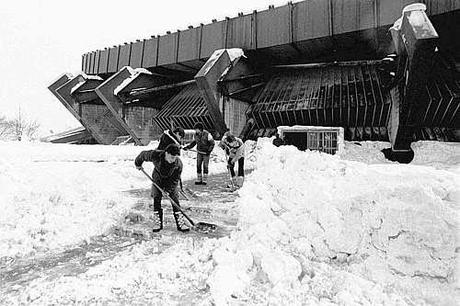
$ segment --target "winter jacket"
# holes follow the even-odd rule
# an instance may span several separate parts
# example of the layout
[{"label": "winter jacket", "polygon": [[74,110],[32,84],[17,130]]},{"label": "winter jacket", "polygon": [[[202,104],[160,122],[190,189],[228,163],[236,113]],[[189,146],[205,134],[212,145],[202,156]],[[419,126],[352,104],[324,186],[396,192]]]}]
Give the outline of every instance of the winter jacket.
[{"label": "winter jacket", "polygon": [[153,180],[159,185],[164,188],[167,192],[174,190],[178,185],[181,175],[183,167],[182,161],[178,157],[174,163],[168,163],[165,159],[165,152],[160,150],[150,150],[148,151],[143,151],[136,157],[135,162],[136,167],[141,167],[144,161],[149,161],[154,163],[154,169],[152,175]]},{"label": "winter jacket", "polygon": [[179,145],[179,148],[181,145],[179,140],[176,136],[171,130],[165,130],[160,139],[159,146],[158,144],[157,150],[165,150],[168,145],[171,144],[175,144]]},{"label": "winter jacket", "polygon": [[215,142],[212,136],[208,131],[204,130],[203,131],[195,134],[194,139],[190,144],[183,148],[186,149],[190,149],[197,145],[197,151],[202,152],[203,152],[207,155],[211,155],[210,154],[214,148]]},{"label": "winter jacket", "polygon": [[224,149],[229,157],[232,161],[234,163],[239,159],[244,156],[244,151],[245,149],[243,141],[239,138],[235,136],[235,141],[231,142],[228,141],[226,136],[224,136],[220,142],[219,145],[222,149]]}]

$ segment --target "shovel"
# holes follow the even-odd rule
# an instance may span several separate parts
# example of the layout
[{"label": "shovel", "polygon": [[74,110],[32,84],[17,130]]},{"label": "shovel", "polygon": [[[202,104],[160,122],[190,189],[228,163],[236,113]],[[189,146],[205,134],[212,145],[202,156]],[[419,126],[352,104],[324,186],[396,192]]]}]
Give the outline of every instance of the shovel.
[{"label": "shovel", "polygon": [[174,207],[175,208],[180,211],[183,215],[189,222],[194,230],[205,233],[209,233],[214,231],[217,229],[217,225],[209,223],[204,222],[200,222],[196,223],[182,210],[178,203],[177,203],[172,199],[169,196],[164,190],[155,183],[151,176],[147,173],[145,171],[142,167],[140,170],[149,178],[155,187],[159,189],[162,193],[171,203]]}]

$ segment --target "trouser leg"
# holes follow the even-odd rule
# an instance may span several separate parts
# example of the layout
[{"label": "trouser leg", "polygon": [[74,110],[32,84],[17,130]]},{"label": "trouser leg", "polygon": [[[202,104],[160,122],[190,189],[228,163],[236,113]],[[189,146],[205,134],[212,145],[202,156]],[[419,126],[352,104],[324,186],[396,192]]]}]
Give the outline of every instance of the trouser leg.
[{"label": "trouser leg", "polygon": [[[179,192],[178,187],[176,187],[169,191],[168,192],[169,196],[171,200],[179,206],[180,206],[179,199]],[[179,211],[173,204],[172,207],[174,212]]]},{"label": "trouser leg", "polygon": [[207,183],[209,168],[209,162],[210,156],[208,155],[203,155],[203,184],[205,184]]},{"label": "trouser leg", "polygon": [[242,186],[244,182],[244,157],[241,157],[238,161],[238,174],[237,183],[238,187],[242,187]]},{"label": "trouser leg", "polygon": [[231,161],[231,159],[228,159],[227,167],[229,170],[232,178],[235,177],[234,165]]},{"label": "trouser leg", "polygon": [[151,195],[153,198],[153,204],[154,206],[153,208],[156,212],[156,210],[160,210],[161,208],[162,193],[161,192],[155,185],[152,185],[151,194]]},{"label": "trouser leg", "polygon": [[197,154],[197,181],[196,179],[195,184],[202,184],[202,179],[203,181],[202,174],[202,165],[203,161],[202,154],[198,153]]},{"label": "trouser leg", "polygon": [[161,192],[156,186],[152,185],[153,208],[153,213],[151,218],[152,224],[152,232],[156,232],[160,231],[163,227],[163,211],[161,207],[161,204],[162,196]]}]

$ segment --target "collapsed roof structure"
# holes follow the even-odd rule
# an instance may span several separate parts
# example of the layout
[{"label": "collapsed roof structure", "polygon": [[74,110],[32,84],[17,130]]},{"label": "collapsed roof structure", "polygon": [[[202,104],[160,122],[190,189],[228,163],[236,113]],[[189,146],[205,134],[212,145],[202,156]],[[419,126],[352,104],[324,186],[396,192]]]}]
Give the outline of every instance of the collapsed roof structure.
[{"label": "collapsed roof structure", "polygon": [[147,144],[165,129],[177,126],[190,130],[196,122],[202,122],[217,138],[228,129],[246,139],[274,135],[277,126],[296,125],[331,126],[344,127],[346,140],[383,140],[391,142],[393,154],[403,156],[411,151],[410,144],[419,139],[458,141],[460,125],[460,40],[460,2],[452,0],[425,0],[421,5],[405,0],[308,0],[244,14],[180,31],[86,53],[82,57],[82,73],[75,76],[64,74],[49,86],[50,90],[81,123],[97,142],[104,144],[120,143],[128,138],[140,145]]}]

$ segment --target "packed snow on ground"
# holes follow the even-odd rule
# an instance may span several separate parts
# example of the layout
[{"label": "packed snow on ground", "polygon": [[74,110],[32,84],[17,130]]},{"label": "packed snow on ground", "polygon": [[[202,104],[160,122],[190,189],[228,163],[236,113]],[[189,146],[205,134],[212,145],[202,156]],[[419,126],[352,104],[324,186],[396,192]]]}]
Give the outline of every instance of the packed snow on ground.
[{"label": "packed snow on ground", "polygon": [[[93,236],[106,233],[123,218],[136,201],[127,191],[133,189],[148,188],[150,181],[134,167],[134,158],[143,150],[156,148],[156,142],[149,147],[127,146],[73,145],[34,143],[0,142],[0,200],[2,212],[0,216],[0,257],[17,257],[42,253],[52,250],[57,251],[86,240]],[[194,153],[187,152],[183,159],[184,165],[183,180],[192,179],[196,176]],[[220,167],[210,167],[211,173],[225,170],[223,163]],[[150,173],[153,168],[152,163],[145,163],[144,168]],[[220,155],[212,158],[216,160],[223,160],[223,152],[216,150]]]},{"label": "packed snow on ground", "polygon": [[[67,303],[191,304],[211,305],[242,304],[306,305],[355,304],[410,304],[454,305],[458,299],[458,253],[460,182],[459,162],[460,148],[457,144],[424,142],[414,144],[415,158],[413,164],[406,165],[385,161],[380,150],[389,145],[384,143],[347,143],[342,157],[307,151],[302,153],[292,146],[274,147],[268,139],[261,139],[258,143],[247,146],[248,159],[254,162],[255,169],[248,177],[236,203],[240,216],[237,230],[227,238],[197,240],[182,234],[176,238],[165,236],[170,247],[160,252],[159,241],[148,241],[133,247],[79,275],[62,277],[52,281],[37,279],[15,294],[4,296],[2,302],[46,304]],[[20,162],[2,161],[0,166],[2,178],[9,175],[9,188],[17,188],[18,183],[29,182],[29,186],[24,188],[28,210],[43,197],[40,192],[34,195],[38,186],[48,185],[45,180],[59,181],[45,174],[46,167],[38,169],[37,163],[28,162],[22,167]],[[102,169],[92,166],[84,178],[106,186],[97,179],[110,177],[108,191],[118,184],[130,182],[130,188],[143,186],[137,172],[124,162],[113,162]],[[40,210],[52,215],[52,211],[42,207],[66,206],[64,211],[73,211],[70,198],[75,197],[73,187],[83,193],[101,186],[78,187],[72,182],[82,175],[80,166],[67,169],[67,174],[74,179],[60,183],[62,200],[57,206],[44,197]],[[99,203],[95,209],[101,219],[109,219],[107,204]],[[211,167],[216,171],[225,169],[225,161],[216,157]],[[183,159],[193,175],[193,160],[185,154]],[[21,189],[7,192],[12,197],[19,196]],[[21,223],[19,214],[15,214],[12,221]],[[82,218],[81,222],[100,222],[96,220]],[[117,204],[120,212],[129,205]],[[111,147],[116,156],[115,151],[132,149]],[[39,180],[29,178],[34,172]],[[26,177],[18,175],[25,170]]]}]

